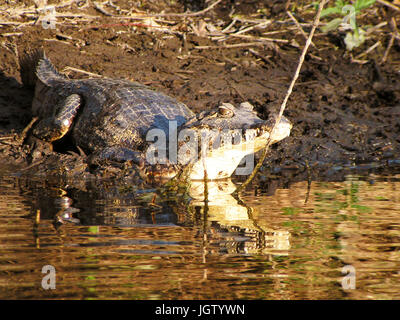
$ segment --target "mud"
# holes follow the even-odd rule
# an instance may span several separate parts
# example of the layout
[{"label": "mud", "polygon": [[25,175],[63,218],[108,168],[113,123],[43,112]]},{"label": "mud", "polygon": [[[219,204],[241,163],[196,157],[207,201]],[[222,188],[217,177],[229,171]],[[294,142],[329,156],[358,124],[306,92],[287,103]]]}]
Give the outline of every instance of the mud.
[{"label": "mud", "polygon": [[[279,33],[274,37],[290,41],[286,43],[267,42],[262,46],[229,47],[210,38],[210,32],[201,32],[203,23],[224,28],[233,21],[229,14],[233,9],[237,16],[252,18],[266,18],[274,21],[265,29],[250,32],[254,38],[264,32],[271,32],[280,29],[279,21],[289,21],[285,11],[285,1],[223,1],[211,10],[197,16],[179,17],[160,17],[156,19],[163,28],[149,28],[147,20],[134,20],[138,25],[124,25],[126,20],[107,15],[94,8],[90,2],[81,1],[67,7],[56,9],[60,13],[81,14],[80,18],[59,18],[55,29],[44,29],[40,22],[33,25],[3,25],[0,29],[0,159],[3,168],[13,168],[21,174],[72,177],[103,177],[118,176],[126,178],[135,173],[128,165],[115,165],[105,168],[89,168],[85,157],[66,140],[51,146],[31,137],[29,132],[19,140],[21,133],[31,119],[30,107],[32,92],[21,85],[17,55],[30,48],[43,47],[55,66],[72,78],[89,77],[86,73],[71,71],[68,66],[107,77],[129,79],[147,84],[183,102],[196,112],[212,108],[222,102],[239,103],[247,100],[254,105],[261,116],[266,118],[270,112],[279,108],[296,67],[305,40],[297,30]],[[389,163],[395,165],[400,157],[400,85],[400,48],[398,40],[394,42],[385,63],[380,63],[390,38],[387,33],[381,33],[381,47],[363,56],[364,62],[354,62],[354,57],[363,52],[378,39],[376,34],[353,53],[346,51],[340,34],[317,35],[314,39],[315,48],[311,47],[285,112],[293,124],[292,135],[272,148],[263,170],[274,173],[283,170],[295,169],[305,172],[312,170],[314,176],[338,174],[332,167],[373,166],[385,167]],[[139,12],[170,12],[183,13],[185,9],[202,10],[206,6],[203,2],[189,1],[174,2],[164,1],[143,1]],[[133,8],[125,1],[114,1],[120,12],[125,13]],[[374,22],[375,17],[365,22],[376,23],[388,18],[388,9],[379,7],[380,21]],[[247,43],[243,38],[229,39],[229,45]],[[20,16],[19,23],[33,22],[29,16]],[[107,13],[118,14],[115,8],[105,6]],[[97,17],[83,20],[84,15]],[[34,2],[22,1],[28,6]],[[207,49],[197,49],[201,45]]]}]

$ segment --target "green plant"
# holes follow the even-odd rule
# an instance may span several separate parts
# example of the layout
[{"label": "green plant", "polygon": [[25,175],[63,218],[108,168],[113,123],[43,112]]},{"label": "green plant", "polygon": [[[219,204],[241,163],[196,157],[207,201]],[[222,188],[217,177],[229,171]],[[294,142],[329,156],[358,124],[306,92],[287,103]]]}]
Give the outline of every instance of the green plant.
[{"label": "green plant", "polygon": [[367,8],[373,5],[377,0],[357,0],[352,2],[354,3],[349,3],[342,0],[336,0],[334,6],[323,9],[321,13],[321,18],[331,15],[341,15],[342,17],[334,19],[330,21],[323,27],[320,29],[324,32],[328,32],[336,29],[340,26],[344,26],[352,31],[347,32],[346,36],[344,40],[346,45],[347,50],[351,51],[352,49],[361,45],[365,40],[365,31],[357,25],[356,17],[362,10]]}]

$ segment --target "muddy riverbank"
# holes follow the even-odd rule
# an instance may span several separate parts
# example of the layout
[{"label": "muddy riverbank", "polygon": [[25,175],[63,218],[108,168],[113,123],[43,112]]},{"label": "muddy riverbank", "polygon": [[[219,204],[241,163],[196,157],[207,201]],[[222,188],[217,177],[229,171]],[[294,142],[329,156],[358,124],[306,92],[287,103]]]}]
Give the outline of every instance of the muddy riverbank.
[{"label": "muddy riverbank", "polygon": [[[315,10],[309,5],[277,1],[221,1],[208,11],[206,3],[193,6],[192,2],[146,1],[139,8],[129,1],[115,1],[101,7],[90,1],[70,1],[64,6],[56,6],[56,28],[44,28],[46,12],[35,9],[33,1],[23,1],[18,4],[2,4],[2,20],[9,22],[0,25],[0,160],[4,167],[16,166],[23,173],[76,177],[111,176],[128,176],[131,169],[122,166],[96,170],[87,165],[85,156],[65,141],[50,146],[31,138],[29,132],[22,142],[18,138],[32,118],[30,111],[32,91],[21,85],[17,55],[29,48],[43,47],[55,66],[72,78],[79,78],[101,76],[130,79],[149,85],[183,102],[196,112],[212,108],[223,102],[238,104],[246,100],[255,105],[261,117],[267,118],[270,112],[279,108],[297,64],[300,53],[305,41],[303,35],[286,11],[292,11],[305,32],[309,31]],[[400,158],[400,85],[400,42],[395,39],[390,47],[393,21],[399,20],[398,12],[376,3],[360,20],[359,24],[381,26],[369,34],[365,43],[351,52],[347,51],[343,42],[344,32],[317,33],[285,112],[294,125],[291,136],[273,147],[265,165],[266,170],[311,168],[315,174],[328,172],[331,167],[377,163],[381,166]],[[378,45],[372,51],[367,50],[378,41]]]}]

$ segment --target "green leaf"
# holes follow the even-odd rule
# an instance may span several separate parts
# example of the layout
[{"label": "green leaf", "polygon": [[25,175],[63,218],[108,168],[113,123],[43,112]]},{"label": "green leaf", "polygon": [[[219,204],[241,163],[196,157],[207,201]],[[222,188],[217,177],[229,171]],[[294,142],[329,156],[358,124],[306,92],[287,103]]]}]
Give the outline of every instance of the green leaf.
[{"label": "green leaf", "polygon": [[356,209],[358,212],[363,213],[369,213],[373,212],[373,209],[371,207],[360,205],[354,205],[356,204],[352,205],[352,208]]},{"label": "green leaf", "polygon": [[96,234],[99,233],[99,226],[92,226],[88,227],[88,232]]},{"label": "green leaf", "polygon": [[356,13],[363,9],[371,6],[377,1],[375,0],[357,0],[355,4]]},{"label": "green leaf", "polygon": [[300,211],[296,208],[289,207],[286,207],[282,208],[282,215],[294,215],[298,213]]},{"label": "green leaf", "polygon": [[333,14],[343,14],[342,11],[342,9],[347,3],[342,0],[337,0],[336,2],[335,0],[335,5],[336,6],[323,9],[321,13],[321,17],[322,17]]},{"label": "green leaf", "polygon": [[328,7],[330,8],[323,9],[321,13],[321,18],[332,14],[341,14],[341,8],[333,7]]},{"label": "green leaf", "polygon": [[336,1],[335,2],[335,6],[339,8],[342,8],[346,3],[342,0],[338,0]]},{"label": "green leaf", "polygon": [[325,26],[321,27],[321,31],[325,33],[333,30],[337,29],[343,21],[342,18],[336,18],[327,23]]}]

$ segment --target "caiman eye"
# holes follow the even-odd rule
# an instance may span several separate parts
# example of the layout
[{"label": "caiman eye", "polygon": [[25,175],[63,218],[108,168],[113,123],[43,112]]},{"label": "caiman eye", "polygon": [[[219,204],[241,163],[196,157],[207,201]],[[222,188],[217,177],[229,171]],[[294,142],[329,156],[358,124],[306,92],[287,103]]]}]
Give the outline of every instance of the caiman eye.
[{"label": "caiman eye", "polygon": [[218,110],[218,114],[221,118],[222,117],[228,118],[233,117],[234,113],[233,111],[229,109],[224,106],[220,106]]}]

